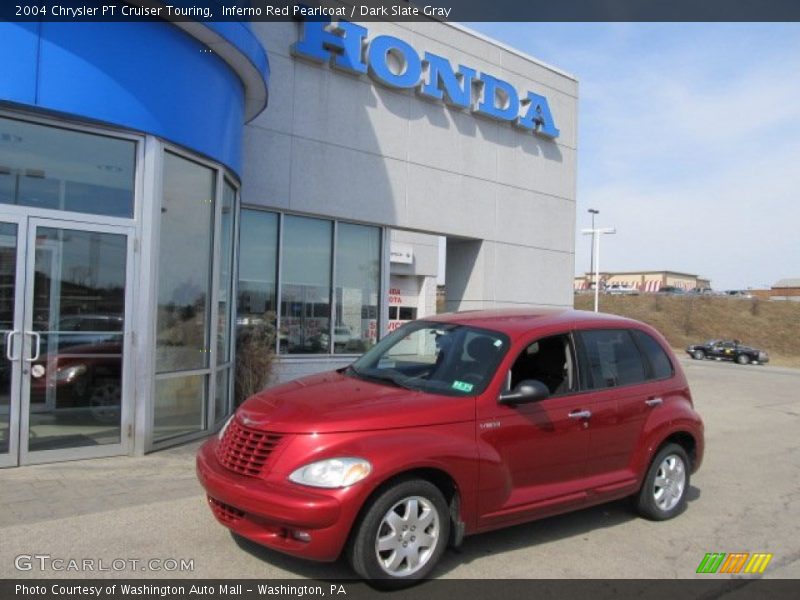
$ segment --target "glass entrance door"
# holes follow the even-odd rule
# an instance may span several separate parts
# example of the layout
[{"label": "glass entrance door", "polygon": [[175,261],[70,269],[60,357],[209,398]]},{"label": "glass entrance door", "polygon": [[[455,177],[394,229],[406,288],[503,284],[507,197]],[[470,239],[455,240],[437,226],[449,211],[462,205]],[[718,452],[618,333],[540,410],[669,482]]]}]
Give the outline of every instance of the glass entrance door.
[{"label": "glass entrance door", "polygon": [[127,327],[131,301],[129,278],[132,237],[128,228],[25,217],[5,223],[0,216],[0,325],[5,349],[0,372],[0,452],[6,464],[24,464],[117,454],[128,452],[130,415],[127,401],[126,369],[128,340]]},{"label": "glass entrance door", "polygon": [[19,451],[19,423],[20,415],[19,388],[20,367],[18,359],[22,316],[21,289],[24,284],[24,264],[19,259],[19,233],[20,221],[13,217],[0,219],[0,337],[0,416],[0,467],[17,464]]}]

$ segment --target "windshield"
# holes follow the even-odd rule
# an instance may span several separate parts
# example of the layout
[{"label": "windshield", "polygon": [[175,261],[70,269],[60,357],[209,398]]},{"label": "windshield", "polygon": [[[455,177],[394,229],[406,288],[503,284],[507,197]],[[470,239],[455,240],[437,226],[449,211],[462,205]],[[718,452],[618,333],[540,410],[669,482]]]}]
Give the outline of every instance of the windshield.
[{"label": "windshield", "polygon": [[501,333],[457,324],[416,321],[403,326],[385,338],[354,363],[348,370],[349,375],[431,393],[459,396],[480,394],[487,386],[509,346],[508,337]]}]

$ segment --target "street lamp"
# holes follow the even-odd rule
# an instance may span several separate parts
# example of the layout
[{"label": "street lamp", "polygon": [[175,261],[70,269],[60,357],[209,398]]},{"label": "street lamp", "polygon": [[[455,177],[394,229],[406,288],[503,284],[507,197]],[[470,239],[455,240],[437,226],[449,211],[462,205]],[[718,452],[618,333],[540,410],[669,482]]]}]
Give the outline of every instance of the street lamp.
[{"label": "street lamp", "polygon": [[[594,246],[593,242],[590,246],[590,268],[589,273],[594,273]],[[595,227],[595,215],[599,214],[599,210],[591,208],[589,208],[588,211],[591,215],[591,228],[594,229]]]},{"label": "street lamp", "polygon": [[594,265],[595,269],[594,274],[595,296],[594,301],[594,312],[599,312],[599,267],[600,257],[599,246],[600,234],[616,234],[616,228],[592,228],[590,229],[583,229],[581,234],[588,235],[592,235],[592,241],[594,249],[593,255],[595,256]]}]

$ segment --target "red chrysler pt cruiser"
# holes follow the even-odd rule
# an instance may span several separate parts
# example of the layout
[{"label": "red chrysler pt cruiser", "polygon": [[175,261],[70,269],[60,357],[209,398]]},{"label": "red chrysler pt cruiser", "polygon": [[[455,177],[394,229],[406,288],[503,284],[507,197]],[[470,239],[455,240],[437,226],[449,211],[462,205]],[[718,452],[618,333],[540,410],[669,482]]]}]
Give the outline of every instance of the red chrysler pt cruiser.
[{"label": "red chrysler pt cruiser", "polygon": [[684,510],[691,474],[699,468],[703,455],[703,427],[679,363],[659,332],[642,323],[613,316],[575,311],[469,311],[410,322],[391,334],[347,368],[299,379],[264,391],[248,399],[222,429],[199,450],[196,468],[215,518],[237,534],[275,550],[312,560],[333,561],[344,551],[356,572],[368,580],[397,587],[428,576],[448,545],[458,545],[463,537],[630,496],[643,517],[666,521]]}]

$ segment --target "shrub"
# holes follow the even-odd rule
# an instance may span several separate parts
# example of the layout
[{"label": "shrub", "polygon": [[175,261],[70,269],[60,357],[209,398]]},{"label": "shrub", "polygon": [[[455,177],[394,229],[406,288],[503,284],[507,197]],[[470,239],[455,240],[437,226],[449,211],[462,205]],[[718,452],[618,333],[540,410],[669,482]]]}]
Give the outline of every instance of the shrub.
[{"label": "shrub", "polygon": [[275,345],[276,333],[273,318],[267,317],[264,322],[241,327],[237,332],[236,347],[235,380],[235,400],[237,406],[249,397],[267,387],[271,380],[275,354]]}]

